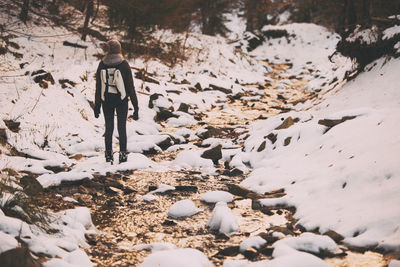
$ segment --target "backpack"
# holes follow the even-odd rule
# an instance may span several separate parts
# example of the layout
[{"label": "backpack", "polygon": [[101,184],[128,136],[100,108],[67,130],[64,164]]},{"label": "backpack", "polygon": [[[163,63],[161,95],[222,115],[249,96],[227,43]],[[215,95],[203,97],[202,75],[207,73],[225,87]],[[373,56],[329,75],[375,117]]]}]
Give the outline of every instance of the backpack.
[{"label": "backpack", "polygon": [[102,69],[100,74],[101,80],[101,91],[102,95],[101,96],[103,101],[107,103],[113,102],[111,103],[117,106],[122,103],[122,102],[126,97],[126,93],[123,78],[119,69],[117,68],[112,67],[108,68]]}]

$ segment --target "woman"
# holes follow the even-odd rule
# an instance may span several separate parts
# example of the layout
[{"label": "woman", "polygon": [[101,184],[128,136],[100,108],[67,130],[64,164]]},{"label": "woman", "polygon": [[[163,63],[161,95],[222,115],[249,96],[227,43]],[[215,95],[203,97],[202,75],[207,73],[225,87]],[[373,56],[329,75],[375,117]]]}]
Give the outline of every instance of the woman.
[{"label": "woman", "polygon": [[123,57],[121,51],[121,44],[116,40],[110,40],[104,44],[103,48],[106,53],[105,57],[100,62],[96,74],[96,85],[95,102],[94,115],[98,119],[102,105],[105,122],[105,157],[107,162],[113,163],[112,139],[114,127],[114,114],[116,110],[120,149],[119,156],[119,163],[127,162],[127,143],[126,124],[128,109],[128,96],[134,108],[133,119],[138,121],[138,103],[136,93],[134,87],[131,69],[128,63]]}]

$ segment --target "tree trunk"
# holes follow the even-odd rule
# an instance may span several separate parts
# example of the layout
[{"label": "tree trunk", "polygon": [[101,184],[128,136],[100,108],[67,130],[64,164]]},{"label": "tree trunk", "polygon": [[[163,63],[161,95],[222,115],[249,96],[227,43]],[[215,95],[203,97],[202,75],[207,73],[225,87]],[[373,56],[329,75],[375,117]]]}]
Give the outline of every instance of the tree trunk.
[{"label": "tree trunk", "polygon": [[92,0],[87,0],[86,3],[86,14],[84,23],[83,28],[82,38],[80,38],[84,41],[86,41],[87,31],[90,18],[93,16],[94,6],[94,1]]},{"label": "tree trunk", "polygon": [[369,24],[370,23],[371,15],[371,0],[363,0],[362,11],[362,20],[363,25],[365,23]]},{"label": "tree trunk", "polygon": [[23,5],[21,11],[19,15],[19,17],[23,23],[24,21],[25,25],[28,19],[28,14],[29,10],[30,0],[24,0]]},{"label": "tree trunk", "polygon": [[356,12],[354,4],[354,0],[348,0],[347,3],[348,3],[347,12],[347,27],[351,28],[355,27],[356,23],[357,23],[357,19]]}]

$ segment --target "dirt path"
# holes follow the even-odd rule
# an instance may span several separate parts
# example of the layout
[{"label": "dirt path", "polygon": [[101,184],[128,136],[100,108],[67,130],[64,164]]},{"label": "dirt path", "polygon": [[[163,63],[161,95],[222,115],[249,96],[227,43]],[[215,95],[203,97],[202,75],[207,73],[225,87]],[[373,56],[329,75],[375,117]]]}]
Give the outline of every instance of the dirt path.
[{"label": "dirt path", "polygon": [[[276,240],[271,231],[294,235],[300,234],[302,229],[296,228],[293,216],[294,210],[282,208],[261,211],[251,204],[253,197],[236,193],[234,202],[229,204],[239,222],[240,231],[232,236],[221,235],[210,230],[207,226],[213,206],[200,201],[200,196],[209,191],[220,190],[229,191],[229,185],[238,184],[245,179],[245,175],[230,176],[222,175],[225,167],[221,163],[218,167],[220,175],[207,175],[195,170],[183,171],[138,171],[97,176],[92,180],[87,180],[78,184],[64,184],[62,188],[57,188],[65,194],[79,199],[79,204],[91,207],[93,222],[101,233],[97,236],[88,236],[87,238],[91,247],[87,251],[92,261],[99,266],[138,266],[150,252],[145,250],[137,250],[133,247],[138,244],[149,244],[157,242],[168,242],[180,247],[190,247],[202,250],[216,266],[221,266],[225,258],[258,260],[271,258],[272,249],[271,245]],[[249,89],[244,95],[231,98],[229,102],[203,114],[203,121],[206,125],[225,129],[225,136],[218,136],[231,139],[234,135],[233,130],[238,127],[245,129],[245,125],[260,118],[265,118],[288,111],[284,104],[300,102],[315,97],[303,89],[307,82],[298,78],[291,78],[290,90],[279,90],[273,88],[287,79],[280,77],[291,65],[273,65],[273,71],[265,75],[272,80],[266,85],[246,85]],[[385,262],[380,254],[368,251],[368,255],[347,250],[347,257],[326,258],[326,261],[335,266],[384,266]],[[182,220],[169,219],[167,214],[171,204],[184,199],[191,199],[203,212]],[[245,239],[259,234],[268,241],[267,245],[258,251],[253,249],[239,254],[239,244]],[[158,200],[150,202],[143,201],[143,196],[160,184],[175,185],[176,190],[157,195]],[[151,158],[156,161],[172,160],[178,152],[165,152]]]}]

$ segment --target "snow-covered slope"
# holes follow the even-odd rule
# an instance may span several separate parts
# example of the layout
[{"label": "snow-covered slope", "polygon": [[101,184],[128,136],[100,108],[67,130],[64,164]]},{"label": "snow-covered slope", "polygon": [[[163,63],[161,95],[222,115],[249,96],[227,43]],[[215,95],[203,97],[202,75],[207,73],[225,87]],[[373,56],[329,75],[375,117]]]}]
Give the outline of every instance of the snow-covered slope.
[{"label": "snow-covered slope", "polygon": [[[360,75],[353,81],[347,84],[337,92],[329,94],[324,102],[307,111],[290,113],[263,121],[255,122],[245,145],[246,153],[251,154],[250,161],[255,169],[247,180],[241,184],[257,192],[263,192],[284,187],[288,195],[278,200],[261,200],[263,205],[284,204],[297,207],[296,216],[301,224],[310,230],[317,229],[322,233],[330,230],[334,230],[345,236],[345,243],[358,246],[378,246],[391,250],[400,248],[400,233],[399,229],[400,213],[398,207],[400,200],[400,172],[397,154],[400,149],[400,93],[398,85],[400,81],[397,71],[400,67],[400,60],[394,59],[387,61],[379,60],[373,69]],[[274,130],[282,123],[282,119],[291,116],[301,120],[287,129]],[[277,141],[273,144],[267,139],[268,144],[263,152],[254,152],[271,132],[277,135]],[[326,119],[339,120],[348,119],[331,128],[324,126],[328,121],[319,121]],[[291,137],[290,145],[284,146],[284,139]]]}]

